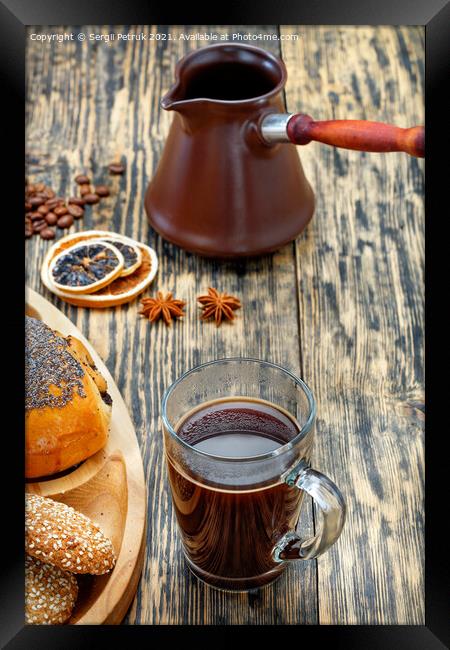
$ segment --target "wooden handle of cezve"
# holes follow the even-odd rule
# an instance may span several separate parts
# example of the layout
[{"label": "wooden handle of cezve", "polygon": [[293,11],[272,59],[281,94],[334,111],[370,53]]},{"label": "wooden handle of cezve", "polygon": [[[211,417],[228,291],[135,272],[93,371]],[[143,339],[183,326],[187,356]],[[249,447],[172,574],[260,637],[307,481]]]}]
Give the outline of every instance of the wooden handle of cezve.
[{"label": "wooden handle of cezve", "polygon": [[376,122],[357,120],[344,120],[314,121],[310,116],[303,114],[296,114],[291,117],[287,124],[287,135],[292,143],[302,145],[315,141],[334,146],[348,149],[371,152],[383,152],[402,151],[417,157],[425,157],[425,127],[419,126],[408,128],[402,128],[392,125]]}]

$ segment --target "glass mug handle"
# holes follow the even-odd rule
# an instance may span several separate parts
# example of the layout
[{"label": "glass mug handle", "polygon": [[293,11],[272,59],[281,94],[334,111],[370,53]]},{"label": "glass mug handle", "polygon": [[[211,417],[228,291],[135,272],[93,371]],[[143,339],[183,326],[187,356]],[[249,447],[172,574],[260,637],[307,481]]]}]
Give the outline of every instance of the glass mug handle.
[{"label": "glass mug handle", "polygon": [[285,478],[285,482],[291,487],[296,487],[310,495],[320,509],[323,519],[321,530],[311,538],[304,540],[294,531],[287,532],[277,543],[272,552],[273,559],[278,563],[289,561],[314,559],[323,553],[336,542],[340,535],[345,521],[346,513],[346,504],[340,491],[334,483],[326,476],[303,463],[290,472]]}]

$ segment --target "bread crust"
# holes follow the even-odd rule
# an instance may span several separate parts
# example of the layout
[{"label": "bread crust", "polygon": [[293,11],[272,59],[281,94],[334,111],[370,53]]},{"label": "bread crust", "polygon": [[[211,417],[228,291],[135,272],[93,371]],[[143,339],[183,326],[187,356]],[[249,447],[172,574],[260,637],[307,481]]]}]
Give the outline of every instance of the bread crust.
[{"label": "bread crust", "polygon": [[27,555],[25,563],[25,623],[30,624],[64,624],[72,613],[78,594],[78,586],[76,578],[73,574],[42,562],[37,559]]},{"label": "bread crust", "polygon": [[[83,375],[77,379],[82,384],[82,390],[73,392],[71,400],[62,406],[43,406],[26,410],[25,419],[26,445],[25,474],[27,478],[36,478],[48,476],[62,471],[80,463],[104,447],[107,441],[111,410],[111,405],[105,402],[103,398],[107,388],[105,380],[98,371],[84,345],[73,337],[64,338],[60,333],[54,332],[68,343],[67,350],[80,364],[83,370]],[[50,387],[56,391],[58,387]]]},{"label": "bread crust", "polygon": [[100,575],[107,573],[113,569],[116,561],[116,556],[111,540],[104,535],[98,525],[86,516],[63,503],[35,494],[26,494],[25,501],[25,549],[27,554],[49,564],[74,573]]}]

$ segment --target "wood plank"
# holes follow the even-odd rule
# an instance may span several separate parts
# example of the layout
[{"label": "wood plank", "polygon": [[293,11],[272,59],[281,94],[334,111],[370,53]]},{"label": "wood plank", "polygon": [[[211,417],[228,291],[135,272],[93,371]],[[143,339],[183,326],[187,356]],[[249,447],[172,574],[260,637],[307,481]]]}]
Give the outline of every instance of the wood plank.
[{"label": "wood plank", "polygon": [[[424,624],[424,414],[423,369],[424,161],[401,154],[368,154],[335,149],[316,143],[298,149],[306,172],[316,192],[317,212],[306,233],[297,241],[297,255],[300,333],[304,376],[317,395],[318,411],[315,465],[334,478],[348,501],[348,519],[339,543],[318,560],[319,621],[323,624]],[[299,27],[300,41],[282,41],[282,51],[289,73],[286,96],[289,112],[306,112],[316,119],[350,118],[386,121],[405,127],[424,123],[424,30],[420,27]],[[281,33],[297,31],[289,25]]]},{"label": "wood plank", "polygon": [[[137,596],[127,618],[127,623],[174,624],[288,624],[317,623],[315,561],[292,566],[276,585],[257,594],[232,596],[211,590],[191,577],[183,561],[167,483],[160,424],[160,402],[163,391],[180,373],[201,362],[226,356],[243,355],[268,359],[300,373],[294,245],[289,245],[273,256],[236,264],[205,260],[183,252],[160,239],[148,226],[143,207],[144,193],[164,144],[172,116],[159,109],[160,98],[172,83],[175,63],[189,49],[203,44],[176,40],[152,42],[68,43],[59,46],[28,42],[27,174],[34,180],[42,180],[66,196],[77,172],[85,171],[93,174],[95,181],[111,181],[114,190],[108,199],[92,209],[74,228],[113,229],[151,244],[159,254],[160,268],[152,289],[167,290],[188,301],[187,318],[167,330],[161,323],[153,326],[138,316],[138,303],[97,312],[67,306],[43,289],[37,271],[49,245],[37,238],[27,242],[27,279],[30,285],[63,310],[93,344],[111,372],[130,411],[138,435],[148,489],[149,503],[146,558]],[[199,321],[195,298],[210,286],[230,291],[241,298],[244,306],[234,324],[217,328]],[[105,169],[114,157],[127,163],[126,175],[109,179]],[[236,27],[188,27],[183,31],[236,31]],[[311,529],[312,511],[308,502],[302,527],[308,535]],[[240,26],[242,32],[276,32],[276,28]],[[83,31],[121,31],[117,27],[83,27]],[[265,42],[263,46],[278,52],[278,44]],[[127,27],[128,31],[138,33],[143,27]],[[179,34],[182,28],[176,27],[169,31]]]}]

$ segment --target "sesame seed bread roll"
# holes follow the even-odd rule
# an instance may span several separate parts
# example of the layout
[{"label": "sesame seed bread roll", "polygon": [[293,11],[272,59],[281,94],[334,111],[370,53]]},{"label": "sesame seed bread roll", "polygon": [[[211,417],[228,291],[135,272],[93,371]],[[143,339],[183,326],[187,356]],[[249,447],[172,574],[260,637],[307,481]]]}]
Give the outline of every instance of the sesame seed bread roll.
[{"label": "sesame seed bread roll", "polygon": [[26,494],[25,501],[25,549],[27,554],[44,562],[73,573],[100,575],[107,573],[115,566],[116,557],[111,540],[104,535],[100,529],[91,519],[67,505],[39,495]]},{"label": "sesame seed bread roll", "polygon": [[26,556],[25,565],[25,618],[26,624],[63,624],[71,616],[78,594],[78,586],[76,578],[73,574],[42,562],[30,556]]},{"label": "sesame seed bread roll", "polygon": [[26,478],[36,478],[48,476],[62,471],[80,463],[98,451],[106,444],[113,402],[107,391],[106,381],[99,372],[84,345],[74,337],[66,337],[50,328],[42,321],[26,316],[25,369],[26,370],[25,415],[26,448],[25,471]]}]

